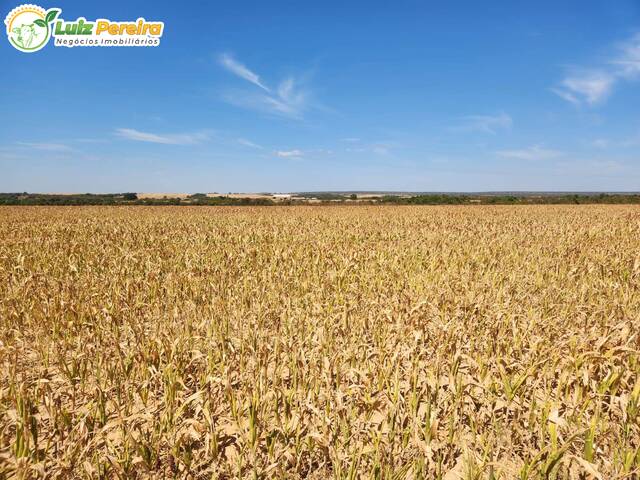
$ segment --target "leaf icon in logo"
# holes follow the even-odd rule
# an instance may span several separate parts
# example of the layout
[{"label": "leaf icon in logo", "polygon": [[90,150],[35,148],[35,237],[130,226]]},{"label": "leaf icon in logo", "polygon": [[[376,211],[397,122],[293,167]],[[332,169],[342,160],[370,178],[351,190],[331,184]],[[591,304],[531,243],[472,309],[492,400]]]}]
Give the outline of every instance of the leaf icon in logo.
[{"label": "leaf icon in logo", "polygon": [[62,10],[56,9],[50,9],[47,13],[45,19],[45,23],[49,24],[51,22],[55,19],[60,12]]},{"label": "leaf icon in logo", "polygon": [[40,19],[36,19],[34,22],[34,24],[40,27],[46,27],[47,25],[44,20]]}]

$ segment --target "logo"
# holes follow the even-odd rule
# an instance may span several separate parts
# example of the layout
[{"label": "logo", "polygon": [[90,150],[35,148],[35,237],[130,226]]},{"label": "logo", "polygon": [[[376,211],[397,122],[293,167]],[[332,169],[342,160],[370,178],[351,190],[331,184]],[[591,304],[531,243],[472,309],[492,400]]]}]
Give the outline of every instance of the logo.
[{"label": "logo", "polygon": [[6,17],[5,22],[8,38],[11,44],[20,51],[29,53],[37,51],[43,48],[48,42],[51,37],[52,30],[50,25],[59,14],[61,10],[53,8],[46,11],[39,6],[27,4],[28,5],[22,5],[12,10]]},{"label": "logo", "polygon": [[5,19],[6,30],[9,41],[16,49],[26,53],[34,52],[43,48],[53,36],[55,46],[75,47],[98,46],[102,47],[119,46],[159,46],[165,23],[156,21],[150,22],[141,17],[135,21],[117,22],[106,19],[97,19],[91,22],[82,16],[73,21],[65,21],[60,15],[62,11],[59,7],[46,10],[36,5],[26,4],[15,8],[9,13]]}]

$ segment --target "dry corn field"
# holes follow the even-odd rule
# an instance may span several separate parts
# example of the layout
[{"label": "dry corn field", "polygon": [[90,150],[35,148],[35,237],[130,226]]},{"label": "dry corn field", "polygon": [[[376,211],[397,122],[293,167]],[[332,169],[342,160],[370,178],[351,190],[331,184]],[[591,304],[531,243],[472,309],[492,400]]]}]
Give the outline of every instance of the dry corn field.
[{"label": "dry corn field", "polygon": [[0,209],[0,478],[108,478],[515,479],[619,479],[640,477],[640,208],[632,206],[303,207],[9,207]]}]

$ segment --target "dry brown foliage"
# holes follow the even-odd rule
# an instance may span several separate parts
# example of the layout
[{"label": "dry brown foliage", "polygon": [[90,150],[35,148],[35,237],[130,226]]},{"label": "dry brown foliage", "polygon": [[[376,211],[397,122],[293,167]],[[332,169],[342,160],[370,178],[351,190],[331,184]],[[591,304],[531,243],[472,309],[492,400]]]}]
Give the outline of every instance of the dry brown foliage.
[{"label": "dry brown foliage", "polygon": [[638,478],[640,466],[640,338],[640,208],[632,206],[375,207],[260,208],[156,207],[0,208],[0,478],[394,478],[487,479],[536,478],[607,479]]}]

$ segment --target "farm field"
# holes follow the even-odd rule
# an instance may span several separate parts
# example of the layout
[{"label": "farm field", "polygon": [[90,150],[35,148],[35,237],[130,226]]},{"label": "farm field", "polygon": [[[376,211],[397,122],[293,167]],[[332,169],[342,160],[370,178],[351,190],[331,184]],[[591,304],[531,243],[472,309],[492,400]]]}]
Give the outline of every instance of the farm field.
[{"label": "farm field", "polygon": [[632,479],[640,473],[640,208],[631,205],[531,206],[69,207],[0,207],[0,478],[297,478],[584,479]]}]

